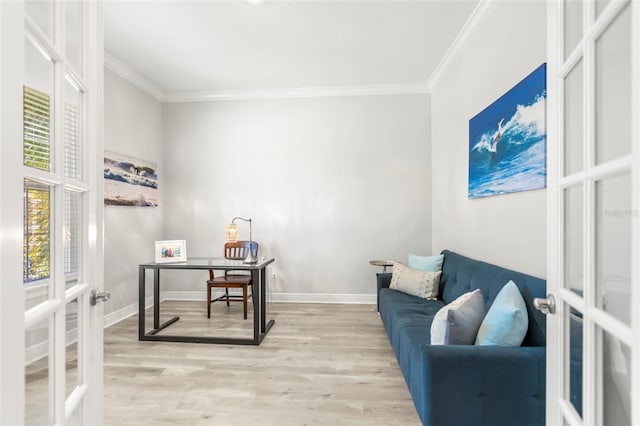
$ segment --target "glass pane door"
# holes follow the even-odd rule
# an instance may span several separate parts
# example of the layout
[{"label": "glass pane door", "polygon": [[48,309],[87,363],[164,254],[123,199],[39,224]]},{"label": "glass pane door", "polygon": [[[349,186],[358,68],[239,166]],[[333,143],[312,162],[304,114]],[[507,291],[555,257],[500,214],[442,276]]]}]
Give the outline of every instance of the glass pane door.
[{"label": "glass pane door", "polygon": [[[23,125],[22,144],[23,211],[23,283],[25,302],[25,354],[24,367],[25,393],[24,416],[26,424],[101,424],[101,418],[95,415],[89,416],[88,401],[100,399],[102,391],[94,384],[92,388],[89,357],[93,357],[100,370],[101,330],[102,320],[91,322],[89,297],[91,288],[99,285],[96,272],[100,254],[95,236],[90,240],[89,229],[98,229],[96,211],[101,211],[101,203],[90,204],[90,198],[95,192],[99,176],[98,127],[88,128],[87,123],[98,123],[97,99],[90,108],[89,99],[97,94],[100,84],[97,71],[103,65],[87,63],[89,40],[98,40],[95,25],[88,25],[89,16],[98,22],[99,6],[96,2],[28,0],[24,5],[24,68],[22,97]],[[88,340],[93,334],[97,337],[92,346]]]},{"label": "glass pane door", "polygon": [[549,335],[556,337],[548,342],[548,367],[553,373],[548,375],[548,424],[583,425],[629,425],[640,420],[640,398],[632,399],[632,382],[639,379],[640,358],[632,356],[639,342],[632,336],[640,334],[639,323],[633,321],[633,312],[640,310],[640,295],[637,268],[640,244],[638,209],[640,194],[640,170],[637,116],[640,98],[632,76],[639,75],[640,41],[632,28],[639,25],[638,3],[626,1],[579,2],[566,0],[550,4],[551,41],[549,54],[550,86],[558,89],[549,106],[549,114],[557,118],[557,125],[550,130],[549,164],[554,170],[549,186],[550,223],[548,236],[550,253],[558,252],[559,262],[549,262],[548,290],[556,295],[557,314],[548,317]]}]

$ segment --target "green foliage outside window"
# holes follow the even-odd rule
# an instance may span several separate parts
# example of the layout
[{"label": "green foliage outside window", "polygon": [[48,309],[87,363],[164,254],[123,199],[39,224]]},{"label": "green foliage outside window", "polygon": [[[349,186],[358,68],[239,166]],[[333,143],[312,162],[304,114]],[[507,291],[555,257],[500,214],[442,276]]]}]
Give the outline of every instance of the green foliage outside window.
[{"label": "green foliage outside window", "polygon": [[24,282],[28,282],[48,278],[50,274],[50,197],[49,188],[34,183],[30,181],[25,181],[24,196],[24,211],[26,212],[24,223]]},{"label": "green foliage outside window", "polygon": [[[24,236],[23,259],[23,279],[24,283],[50,278],[50,191],[48,185],[40,184],[31,180],[25,180],[23,196],[24,200],[23,225]],[[24,86],[23,95],[23,141],[24,165],[43,170],[50,170],[50,141],[51,129],[50,96],[31,88]]]}]

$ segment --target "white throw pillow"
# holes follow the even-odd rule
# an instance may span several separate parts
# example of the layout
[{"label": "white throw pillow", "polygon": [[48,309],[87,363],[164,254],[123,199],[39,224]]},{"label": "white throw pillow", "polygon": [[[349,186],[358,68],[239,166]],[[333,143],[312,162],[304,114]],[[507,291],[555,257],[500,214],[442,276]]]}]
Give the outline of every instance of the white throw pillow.
[{"label": "white throw pillow", "polygon": [[463,294],[449,304],[440,309],[436,314],[431,326],[430,336],[432,345],[472,345],[476,338],[477,333],[485,315],[485,306],[483,297],[480,288],[473,291]]},{"label": "white throw pillow", "polygon": [[438,294],[441,271],[435,272],[431,272],[416,270],[408,267],[400,263],[394,262],[392,276],[389,288],[426,299],[436,299]]}]

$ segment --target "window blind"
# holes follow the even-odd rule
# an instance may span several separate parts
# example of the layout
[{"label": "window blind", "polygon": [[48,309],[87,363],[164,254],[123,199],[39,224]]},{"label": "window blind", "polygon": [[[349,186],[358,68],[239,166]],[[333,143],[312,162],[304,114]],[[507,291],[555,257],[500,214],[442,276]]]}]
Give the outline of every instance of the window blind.
[{"label": "window blind", "polygon": [[64,237],[64,271],[67,278],[78,273],[79,235],[79,204],[80,194],[69,191],[65,191],[65,197]]},{"label": "window blind", "polygon": [[81,179],[81,156],[80,131],[80,118],[78,108],[77,106],[70,104],[65,104],[65,176],[70,178],[77,179]]},{"label": "window blind", "polygon": [[24,164],[28,166],[43,170],[50,170],[50,142],[51,128],[50,105],[50,97],[46,93],[40,92],[24,85],[23,90],[23,141]]}]

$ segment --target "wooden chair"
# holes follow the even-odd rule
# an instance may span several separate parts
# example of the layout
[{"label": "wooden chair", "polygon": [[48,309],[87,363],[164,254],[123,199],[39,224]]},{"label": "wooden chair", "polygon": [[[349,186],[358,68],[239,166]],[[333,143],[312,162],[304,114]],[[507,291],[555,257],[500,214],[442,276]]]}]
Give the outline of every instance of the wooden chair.
[{"label": "wooden chair", "polygon": [[[248,287],[252,286],[251,274],[241,274],[236,271],[225,271],[224,275],[216,277],[213,270],[209,270],[209,280],[207,280],[207,317],[210,318],[211,312],[211,303],[222,300],[226,300],[228,307],[230,301],[243,301],[244,319],[247,320],[247,299],[253,295],[248,294]],[[232,260],[244,260],[248,254],[248,250],[252,250],[253,254],[257,257],[258,243],[251,241],[238,241],[236,242],[226,242],[224,248],[224,258]],[[225,288],[225,294],[217,298],[212,300],[212,288]],[[229,288],[242,288],[242,295],[229,295]]]}]

